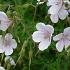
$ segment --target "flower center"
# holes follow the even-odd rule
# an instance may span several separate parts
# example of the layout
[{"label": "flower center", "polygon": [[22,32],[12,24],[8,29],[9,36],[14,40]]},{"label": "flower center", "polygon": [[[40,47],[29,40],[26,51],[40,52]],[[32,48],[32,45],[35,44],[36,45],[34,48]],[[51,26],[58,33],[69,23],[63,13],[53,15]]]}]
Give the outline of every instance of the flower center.
[{"label": "flower center", "polygon": [[6,47],[10,45],[10,41],[5,39],[2,41],[4,42],[4,46],[6,46]]},{"label": "flower center", "polygon": [[67,36],[69,35],[64,35],[63,33],[62,39],[67,39]]},{"label": "flower center", "polygon": [[45,35],[44,38],[45,39],[50,38],[51,34],[49,33]]}]

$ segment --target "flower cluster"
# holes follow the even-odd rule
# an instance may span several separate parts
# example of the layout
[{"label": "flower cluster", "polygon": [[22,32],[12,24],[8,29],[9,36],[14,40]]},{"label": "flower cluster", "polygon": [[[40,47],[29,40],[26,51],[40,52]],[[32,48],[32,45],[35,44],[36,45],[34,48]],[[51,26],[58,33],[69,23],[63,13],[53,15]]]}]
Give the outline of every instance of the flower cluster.
[{"label": "flower cluster", "polygon": [[[50,18],[53,23],[57,23],[59,19],[63,20],[69,15],[70,11],[70,4],[69,0],[48,0],[47,5],[48,6],[50,7],[48,11],[48,14],[50,14]],[[45,0],[43,0],[41,3],[41,0],[36,0],[38,1],[37,4],[43,4],[43,3],[47,1]]]},{"label": "flower cluster", "polygon": [[[39,22],[36,26],[37,31],[36,31],[32,34],[32,38],[34,41],[39,43],[39,47],[38,45],[39,50],[43,51],[44,50],[48,48],[48,46],[50,46],[52,40],[51,39],[53,39],[55,41],[57,41],[56,45],[56,49],[60,52],[62,52],[63,49],[67,50],[67,49],[70,45],[70,27],[65,28],[63,32],[55,36],[51,35],[54,33],[54,27],[50,25],[45,25],[45,24],[40,22],[40,24]],[[63,20],[69,15],[70,11],[70,4],[69,0],[48,0],[47,5],[48,6],[50,7],[48,11],[48,14],[50,14],[50,18],[53,23],[57,23],[59,19]],[[38,4],[40,4],[40,0],[36,0],[38,1]],[[44,1],[43,2],[44,4]]]},{"label": "flower cluster", "polygon": [[70,5],[69,1],[61,0],[48,0],[47,5],[47,6],[51,6],[50,7],[48,11],[48,14],[50,14],[50,18],[53,23],[57,23],[59,19],[64,20],[69,14],[69,12],[68,12],[66,4]]},{"label": "flower cluster", "polygon": [[[0,53],[5,53],[6,56],[11,55],[13,52],[13,48],[14,50],[17,46],[17,43],[15,39],[13,39],[13,37],[11,33],[6,33],[5,35],[5,32],[9,27],[11,24],[11,22],[8,17],[5,13],[0,11],[0,31],[1,29],[4,33],[4,35],[0,35]],[[10,62],[12,66],[12,62],[13,64],[14,62],[12,59],[11,57]],[[6,70],[4,68],[0,66],[0,70]]]},{"label": "flower cluster", "polygon": [[[14,40],[13,37],[11,33],[7,33],[6,35],[0,35],[0,53],[5,53],[5,55],[11,55],[13,52],[13,48],[14,50],[17,46],[17,42],[16,44],[15,38]],[[11,22],[5,13],[0,11],[0,30],[5,31],[6,31],[11,24]]]},{"label": "flower cluster", "polygon": [[[38,31],[36,31],[32,34],[32,38],[35,42],[39,42],[39,50],[43,51],[44,50],[48,48],[49,45],[50,47],[52,37],[53,35],[52,34],[54,33],[54,29],[53,26],[49,25],[45,25],[44,23],[38,23],[36,26],[36,27]],[[62,52],[62,51],[65,46],[65,51],[68,47],[69,45],[70,47],[70,27],[68,27],[64,29],[64,32],[57,35],[53,37],[54,42],[55,41],[58,41],[56,45],[56,49],[60,52]]]},{"label": "flower cluster", "polygon": [[[53,35],[55,30],[53,26],[48,24],[47,25],[41,22],[39,23],[37,23],[36,26],[37,31],[35,31],[32,35],[33,42],[34,40],[35,42],[40,44],[38,46],[39,50],[43,51],[45,50],[51,45],[52,41],[57,41],[56,46],[56,50],[57,48],[58,52],[62,52],[64,48],[66,51],[70,45],[70,27],[65,28],[63,32],[56,35],[55,36]],[[0,53],[4,53],[6,57],[5,58],[5,62],[9,61],[10,64],[15,66],[16,64],[12,57],[10,56],[13,52],[13,48],[14,50],[17,46],[17,43],[15,39],[14,39],[12,34],[10,33],[6,33],[7,29],[11,26],[12,22],[11,22],[6,14],[7,13],[5,13],[1,11],[0,12],[0,30],[4,32],[4,35],[0,35]],[[51,18],[52,23],[56,23],[60,20],[58,19],[62,20],[66,19],[69,15],[70,11],[70,1],[68,0],[49,0],[47,1],[47,5],[49,8],[48,13],[50,16],[50,20]],[[37,0],[37,5],[44,4],[45,1],[46,3],[46,0]],[[0,66],[0,70],[6,70],[1,66]]]}]

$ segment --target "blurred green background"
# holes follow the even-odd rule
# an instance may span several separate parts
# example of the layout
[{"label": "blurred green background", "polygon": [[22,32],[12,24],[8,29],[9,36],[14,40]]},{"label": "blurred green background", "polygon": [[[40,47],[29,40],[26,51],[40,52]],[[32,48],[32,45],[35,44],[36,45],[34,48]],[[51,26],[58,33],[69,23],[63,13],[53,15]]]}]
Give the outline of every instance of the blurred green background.
[{"label": "blurred green background", "polygon": [[[5,67],[6,70],[70,70],[70,52],[66,53],[68,52],[64,51],[60,53],[56,50],[55,46],[56,46],[55,42],[52,41],[52,43],[49,47],[49,48],[44,51],[40,52],[42,51],[39,51],[38,46],[38,44],[34,42],[33,41],[31,36],[34,31],[36,31],[36,28],[35,27],[38,22],[42,22],[46,24],[50,24],[50,25],[54,26],[55,30],[54,36],[55,35],[63,31],[64,29],[65,28],[69,26],[70,26],[70,20],[68,16],[64,21],[62,21],[60,20],[59,22],[55,24],[51,22],[51,21],[48,14],[47,15],[48,8],[46,4],[47,3],[45,3],[41,5],[36,5],[37,1],[35,0],[0,0],[0,11],[4,11],[8,16],[12,22],[12,24],[6,32],[8,33],[8,32],[12,33],[18,44],[17,48],[16,48],[11,56],[15,61],[16,62],[16,66],[10,66],[9,62]],[[6,65],[5,64],[4,60],[2,63],[2,66]],[[1,30],[0,33],[1,34],[2,34]]]}]

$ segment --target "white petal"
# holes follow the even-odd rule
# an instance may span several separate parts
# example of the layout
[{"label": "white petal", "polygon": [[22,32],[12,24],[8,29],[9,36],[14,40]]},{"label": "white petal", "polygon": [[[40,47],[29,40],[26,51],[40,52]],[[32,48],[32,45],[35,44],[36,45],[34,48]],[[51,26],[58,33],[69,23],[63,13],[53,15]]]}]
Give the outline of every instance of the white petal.
[{"label": "white petal", "polygon": [[46,30],[45,29],[45,24],[40,22],[41,23],[37,23],[36,26],[37,30],[42,31]]},{"label": "white petal", "polygon": [[61,40],[63,36],[63,33],[61,33],[53,37],[53,40],[56,41]]},{"label": "white petal", "polygon": [[15,39],[12,39],[11,42],[10,47],[14,48],[15,49],[17,47],[17,43]]},{"label": "white petal", "polygon": [[5,38],[7,38],[12,39],[13,37],[11,33],[7,33],[5,36]]},{"label": "white petal", "polygon": [[51,35],[52,34],[54,33],[54,29],[53,26],[49,25],[44,26],[47,28],[45,28],[47,32],[48,31]]},{"label": "white petal", "polygon": [[59,6],[61,5],[54,5],[50,7],[48,11],[48,14],[55,15],[53,14],[58,14],[60,7]]},{"label": "white petal", "polygon": [[3,12],[0,11],[0,20],[3,21],[8,20],[8,19],[7,15]]},{"label": "white petal", "polygon": [[44,33],[48,31],[48,32],[52,34],[54,31],[54,30],[53,26],[49,25],[45,25],[44,23],[38,23],[36,26],[37,30],[44,32]]},{"label": "white petal", "polygon": [[0,45],[0,53],[3,53],[4,52],[4,48],[3,45]]},{"label": "white petal", "polygon": [[0,28],[0,30],[6,31],[8,27],[9,27],[11,23],[7,21],[1,21]]},{"label": "white petal", "polygon": [[4,51],[3,42],[3,38],[1,34],[0,37],[0,53],[3,53]]},{"label": "white petal", "polygon": [[64,43],[61,39],[60,41],[58,41],[56,45],[56,49],[60,52],[62,52],[62,51],[64,47]]},{"label": "white petal", "polygon": [[5,55],[11,55],[13,53],[13,49],[9,47],[7,48],[5,48]]},{"label": "white petal", "polygon": [[48,48],[48,47],[51,43],[52,42],[48,39],[46,40],[45,40],[41,42],[40,42],[39,46],[39,50],[43,51]]},{"label": "white petal", "polygon": [[44,38],[44,34],[40,31],[35,31],[32,36],[32,38],[35,42],[39,42],[43,40]]},{"label": "white petal", "polygon": [[65,48],[66,50],[70,45],[70,41],[66,39],[64,40]]},{"label": "white petal", "polygon": [[58,14],[54,14],[56,15],[51,15],[50,18],[53,23],[57,23],[59,19]]},{"label": "white petal", "polygon": [[52,3],[54,1],[50,2],[52,1],[48,2],[47,1],[47,6],[55,5]]},{"label": "white petal", "polygon": [[56,4],[62,2],[59,0],[48,0],[47,5],[47,6],[56,5]]},{"label": "white petal", "polygon": [[70,35],[70,27],[68,27],[64,29],[64,35]]},{"label": "white petal", "polygon": [[68,11],[63,9],[62,8],[59,12],[59,18],[63,20],[68,16]]}]

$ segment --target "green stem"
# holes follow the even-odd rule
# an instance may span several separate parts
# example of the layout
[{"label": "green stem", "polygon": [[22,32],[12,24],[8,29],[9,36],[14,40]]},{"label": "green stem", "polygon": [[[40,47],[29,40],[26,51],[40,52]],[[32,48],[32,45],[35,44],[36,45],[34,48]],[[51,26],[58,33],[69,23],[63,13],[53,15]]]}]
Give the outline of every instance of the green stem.
[{"label": "green stem", "polygon": [[38,50],[35,55],[36,57],[37,55],[40,51]]},{"label": "green stem", "polygon": [[31,63],[32,57],[32,48],[30,46],[29,57],[29,70],[30,70]]},{"label": "green stem", "polygon": [[4,54],[3,52],[1,59],[1,65],[4,58]]},{"label": "green stem", "polygon": [[36,5],[34,15],[33,20],[33,24],[35,19],[35,18],[38,5]]}]

